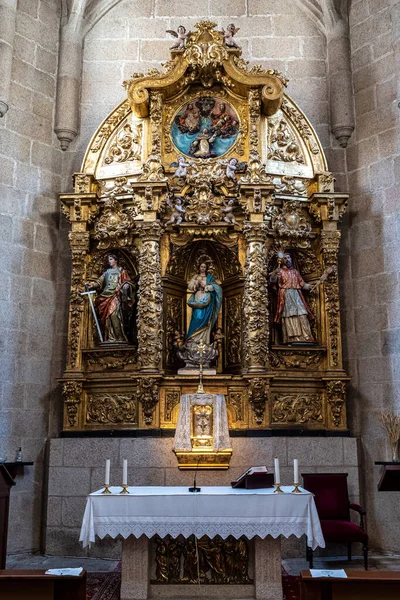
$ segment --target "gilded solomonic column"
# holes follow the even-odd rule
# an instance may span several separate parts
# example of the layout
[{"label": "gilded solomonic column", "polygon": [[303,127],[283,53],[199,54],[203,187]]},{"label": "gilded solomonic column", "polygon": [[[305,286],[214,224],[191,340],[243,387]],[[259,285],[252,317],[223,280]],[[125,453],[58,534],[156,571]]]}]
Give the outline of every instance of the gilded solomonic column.
[{"label": "gilded solomonic column", "polygon": [[243,308],[244,320],[244,360],[247,373],[264,373],[268,349],[268,307],[267,270],[265,244],[267,233],[267,224],[246,221],[243,230],[246,242],[245,282]]},{"label": "gilded solomonic column", "polygon": [[162,289],[160,255],[160,241],[163,229],[158,221],[143,222],[140,227],[141,249],[139,259],[139,269],[140,273],[138,311],[138,349],[141,371],[145,373],[158,373],[160,368],[162,351]]}]

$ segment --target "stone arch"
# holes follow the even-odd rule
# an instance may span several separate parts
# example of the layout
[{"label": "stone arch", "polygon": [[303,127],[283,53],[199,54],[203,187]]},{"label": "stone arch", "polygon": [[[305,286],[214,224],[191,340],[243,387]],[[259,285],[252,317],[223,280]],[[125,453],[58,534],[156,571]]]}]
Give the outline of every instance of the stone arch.
[{"label": "stone arch", "polygon": [[[343,9],[344,0],[294,0],[295,4],[310,18],[323,33],[339,18],[340,13]],[[87,0],[87,4],[85,12],[84,36],[111,10],[123,1],[121,0]],[[67,5],[73,0],[62,0],[63,5]]]}]

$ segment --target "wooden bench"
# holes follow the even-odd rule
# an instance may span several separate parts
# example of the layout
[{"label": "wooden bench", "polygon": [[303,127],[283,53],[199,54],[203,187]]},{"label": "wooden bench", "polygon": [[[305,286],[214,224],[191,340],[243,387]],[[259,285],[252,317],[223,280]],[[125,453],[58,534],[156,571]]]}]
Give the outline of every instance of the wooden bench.
[{"label": "wooden bench", "polygon": [[400,600],[400,571],[358,571],[346,570],[347,578],[313,578],[309,570],[303,570],[301,573],[301,600],[374,600],[380,599],[389,600]]},{"label": "wooden bench", "polygon": [[45,570],[0,570],[0,596],[1,600],[86,600],[86,572],[84,569],[79,576],[65,576],[45,575]]}]

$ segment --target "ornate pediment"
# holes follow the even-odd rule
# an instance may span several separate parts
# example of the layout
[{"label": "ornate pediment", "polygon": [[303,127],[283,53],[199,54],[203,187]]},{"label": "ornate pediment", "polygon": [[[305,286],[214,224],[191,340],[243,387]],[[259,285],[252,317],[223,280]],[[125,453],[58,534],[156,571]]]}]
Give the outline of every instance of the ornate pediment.
[{"label": "ornate pediment", "polygon": [[223,32],[215,30],[216,24],[209,21],[203,21],[194,26],[196,30],[188,33],[181,48],[171,49],[171,60],[164,64],[164,71],[153,69],[146,74],[136,73],[132,75],[130,79],[124,82],[128,95],[133,114],[141,118],[148,116],[150,108],[150,91],[162,91],[164,102],[185,91],[188,86],[199,84],[204,88],[210,88],[216,84],[221,84],[225,87],[233,90],[242,97],[246,97],[251,89],[261,89],[262,110],[265,115],[273,115],[281,105],[285,79],[274,71],[260,68],[248,70],[245,62],[241,57],[241,49],[236,46],[228,46],[226,36]]}]

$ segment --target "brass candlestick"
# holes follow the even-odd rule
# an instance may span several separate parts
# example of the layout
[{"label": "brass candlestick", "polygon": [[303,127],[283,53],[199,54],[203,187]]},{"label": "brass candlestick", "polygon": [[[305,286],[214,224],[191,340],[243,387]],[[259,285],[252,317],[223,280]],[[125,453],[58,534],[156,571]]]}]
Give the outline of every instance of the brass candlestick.
[{"label": "brass candlestick", "polygon": [[299,488],[299,483],[295,483],[295,481],[293,485],[295,486],[291,493],[302,493],[302,492]]},{"label": "brass candlestick", "polygon": [[275,484],[274,485],[275,488],[274,493],[285,493],[281,490],[280,486],[281,484],[279,483],[277,483]]},{"label": "brass candlestick", "polygon": [[127,485],[123,484],[122,486],[122,490],[121,490],[120,494],[129,494],[129,491],[127,489]]},{"label": "brass candlestick", "polygon": [[112,494],[112,493],[109,489],[109,485],[105,484],[105,487],[102,493],[103,494]]}]

